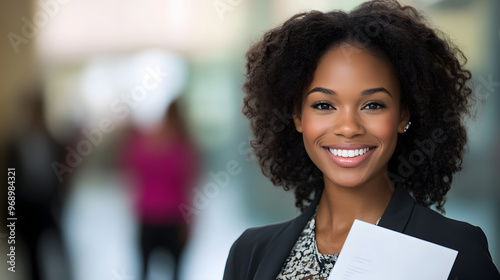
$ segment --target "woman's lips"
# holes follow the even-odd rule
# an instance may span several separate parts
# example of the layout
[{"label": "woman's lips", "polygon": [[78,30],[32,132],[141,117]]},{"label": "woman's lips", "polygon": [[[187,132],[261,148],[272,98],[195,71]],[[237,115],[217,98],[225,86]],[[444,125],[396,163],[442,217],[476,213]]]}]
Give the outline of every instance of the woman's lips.
[{"label": "woman's lips", "polygon": [[373,152],[376,148],[375,146],[357,145],[351,145],[349,148],[344,145],[334,145],[336,146],[324,147],[324,149],[328,154],[329,156],[338,166],[348,168],[356,167],[362,164]]}]

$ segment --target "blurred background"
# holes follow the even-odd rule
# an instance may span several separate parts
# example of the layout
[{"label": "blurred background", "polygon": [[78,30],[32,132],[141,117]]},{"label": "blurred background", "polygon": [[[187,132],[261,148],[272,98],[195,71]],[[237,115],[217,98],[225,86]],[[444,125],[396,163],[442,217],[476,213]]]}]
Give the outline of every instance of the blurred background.
[{"label": "blurred background", "polygon": [[[118,280],[153,279],[173,279],[175,270],[179,279],[221,279],[228,251],[232,243],[246,228],[287,220],[297,215],[292,194],[274,186],[263,176],[249,149],[250,129],[241,112],[245,51],[267,30],[279,24],[297,12],[313,10],[351,9],[363,1],[354,0],[134,0],[9,0],[0,2],[0,74],[0,165],[6,177],[8,167],[16,167],[16,273],[8,272],[8,227],[0,227],[1,279],[17,280],[32,279]],[[446,33],[465,53],[474,76],[475,94],[479,100],[476,120],[469,122],[470,141],[463,172],[456,176],[446,204],[447,216],[480,226],[488,237],[490,251],[496,265],[500,267],[500,148],[495,144],[500,137],[500,55],[500,2],[495,0],[401,0],[423,11],[434,25]],[[0,193],[2,200],[0,212],[7,216],[6,189]]]}]

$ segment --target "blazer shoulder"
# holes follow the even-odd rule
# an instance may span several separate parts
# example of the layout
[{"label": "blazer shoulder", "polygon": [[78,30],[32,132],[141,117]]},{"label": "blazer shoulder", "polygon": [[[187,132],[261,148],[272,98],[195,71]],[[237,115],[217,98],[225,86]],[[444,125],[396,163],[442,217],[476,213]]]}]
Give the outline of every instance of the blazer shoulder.
[{"label": "blazer shoulder", "polygon": [[[426,207],[417,204],[416,203],[409,223],[410,227],[412,224],[419,227],[439,230],[441,232],[448,234],[451,232],[456,232],[468,228],[473,228],[476,227],[466,222],[461,221],[450,218],[443,215],[427,207]],[[422,226],[427,225],[424,227]]]},{"label": "blazer shoulder", "polygon": [[488,247],[488,242],[486,236],[480,227],[474,226],[466,223],[456,234],[454,240],[458,254],[451,273],[450,276],[456,275],[454,279],[491,279],[500,280],[500,274],[492,260]]},{"label": "blazer shoulder", "polygon": [[426,207],[416,205],[407,229],[409,234],[414,236],[458,251],[458,254],[451,272],[449,279],[495,279],[500,280],[500,275],[492,260],[488,247],[488,242],[486,236],[480,227],[475,226],[465,222],[456,220],[446,217],[435,211]]},{"label": "blazer shoulder", "polygon": [[294,220],[265,226],[250,228],[244,231],[236,240],[231,247],[226,263],[223,280],[234,279],[247,279],[254,275],[259,263],[262,259],[270,245],[274,242],[287,226],[289,226]]},{"label": "blazer shoulder", "polygon": [[263,226],[250,228],[245,230],[235,242],[233,245],[238,247],[246,252],[258,250],[260,248],[265,248],[267,244],[268,244],[274,241],[287,226],[291,224],[293,220],[285,222]]}]

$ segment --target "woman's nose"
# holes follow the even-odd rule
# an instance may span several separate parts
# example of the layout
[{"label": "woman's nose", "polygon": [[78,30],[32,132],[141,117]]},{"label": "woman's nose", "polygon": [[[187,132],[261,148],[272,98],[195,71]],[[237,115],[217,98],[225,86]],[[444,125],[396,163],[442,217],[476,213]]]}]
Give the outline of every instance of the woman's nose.
[{"label": "woman's nose", "polygon": [[360,135],[364,133],[364,128],[360,120],[360,116],[351,110],[345,110],[339,113],[334,121],[335,125],[334,126],[334,132],[336,135],[343,136],[347,138],[351,138],[357,135]]}]

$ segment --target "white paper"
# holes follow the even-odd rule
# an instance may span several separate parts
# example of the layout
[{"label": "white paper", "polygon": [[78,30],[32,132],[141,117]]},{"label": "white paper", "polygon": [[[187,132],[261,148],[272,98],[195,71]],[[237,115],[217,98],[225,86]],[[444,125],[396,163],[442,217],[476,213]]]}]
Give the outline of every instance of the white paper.
[{"label": "white paper", "polygon": [[446,280],[450,272],[458,252],[442,246],[368,223],[359,220],[355,220],[341,251],[339,257],[332,270],[328,280],[403,280]]}]

